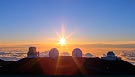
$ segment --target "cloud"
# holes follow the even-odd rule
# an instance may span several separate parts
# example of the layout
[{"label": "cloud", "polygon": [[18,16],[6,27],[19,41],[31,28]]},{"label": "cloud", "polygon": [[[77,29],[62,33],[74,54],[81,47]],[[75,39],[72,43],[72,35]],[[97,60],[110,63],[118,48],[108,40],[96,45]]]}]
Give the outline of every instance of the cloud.
[{"label": "cloud", "polygon": [[95,48],[135,48],[135,44],[81,44],[83,45],[79,44],[77,44],[74,46],[83,47],[88,48],[86,47],[90,48],[88,47]]}]

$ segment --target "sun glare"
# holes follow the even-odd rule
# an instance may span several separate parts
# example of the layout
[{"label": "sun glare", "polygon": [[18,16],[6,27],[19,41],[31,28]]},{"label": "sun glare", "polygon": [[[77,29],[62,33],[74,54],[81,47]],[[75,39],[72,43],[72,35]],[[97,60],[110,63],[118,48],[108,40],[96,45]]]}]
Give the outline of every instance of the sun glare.
[{"label": "sun glare", "polygon": [[59,42],[61,45],[64,45],[66,42],[65,38],[61,38]]}]

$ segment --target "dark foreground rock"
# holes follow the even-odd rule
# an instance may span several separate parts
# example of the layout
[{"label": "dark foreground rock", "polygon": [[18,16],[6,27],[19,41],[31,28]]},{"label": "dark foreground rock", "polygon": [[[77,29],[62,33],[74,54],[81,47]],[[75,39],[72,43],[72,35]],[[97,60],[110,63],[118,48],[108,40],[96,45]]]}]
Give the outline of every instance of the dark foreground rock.
[{"label": "dark foreground rock", "polygon": [[5,66],[9,64],[16,62],[14,61],[5,61],[0,59],[0,67]]},{"label": "dark foreground rock", "polygon": [[42,58],[25,58],[15,62],[13,62],[2,67],[0,67],[0,74],[18,74],[22,75],[31,74],[33,75],[36,74],[55,75],[135,75],[135,66],[134,66],[128,62],[124,61],[110,61],[102,60],[98,58],[81,58],[83,57],[77,58],[69,56],[65,57],[63,56],[61,56],[57,58],[48,58],[50,57]]}]

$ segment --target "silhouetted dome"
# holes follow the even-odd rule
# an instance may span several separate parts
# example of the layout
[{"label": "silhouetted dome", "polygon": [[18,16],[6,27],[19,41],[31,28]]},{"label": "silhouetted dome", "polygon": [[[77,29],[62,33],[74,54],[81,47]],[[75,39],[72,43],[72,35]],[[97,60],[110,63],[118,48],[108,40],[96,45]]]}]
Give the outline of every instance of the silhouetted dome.
[{"label": "silhouetted dome", "polygon": [[105,57],[105,54],[102,58],[101,56],[101,59],[108,60],[121,60],[121,58],[116,56],[115,55],[113,52],[114,51],[109,51]]},{"label": "silhouetted dome", "polygon": [[49,53],[49,56],[52,57],[58,57],[59,56],[59,52],[58,52],[57,48],[52,48]]},{"label": "silhouetted dome", "polygon": [[107,56],[114,56],[116,55],[112,52],[114,51],[109,51],[107,54]]},{"label": "silhouetted dome", "polygon": [[82,57],[82,52],[79,48],[75,48],[72,52],[72,56],[75,57]]}]

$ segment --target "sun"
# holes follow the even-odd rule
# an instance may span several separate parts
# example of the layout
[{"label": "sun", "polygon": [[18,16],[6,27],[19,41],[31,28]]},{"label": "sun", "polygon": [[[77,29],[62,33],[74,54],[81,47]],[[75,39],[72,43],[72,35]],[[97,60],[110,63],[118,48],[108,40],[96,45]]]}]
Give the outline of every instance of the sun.
[{"label": "sun", "polygon": [[63,45],[67,43],[66,42],[65,38],[61,38],[59,41],[59,44]]}]

